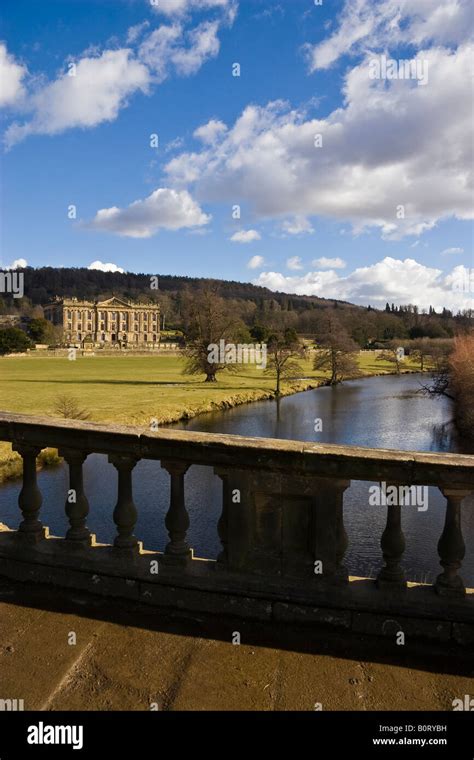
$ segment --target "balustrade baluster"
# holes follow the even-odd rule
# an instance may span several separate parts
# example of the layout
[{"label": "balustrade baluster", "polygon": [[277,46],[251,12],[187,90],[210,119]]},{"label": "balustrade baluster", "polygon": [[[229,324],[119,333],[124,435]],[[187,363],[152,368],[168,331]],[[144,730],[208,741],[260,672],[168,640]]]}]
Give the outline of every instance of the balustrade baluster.
[{"label": "balustrade baluster", "polygon": [[18,503],[23,516],[17,535],[20,539],[28,541],[28,543],[36,543],[44,538],[47,534],[47,528],[44,527],[38,517],[42,502],[42,496],[37,484],[36,459],[42,448],[31,445],[13,444],[13,450],[17,451],[22,457],[23,461],[23,484],[19,496]]},{"label": "balustrade baluster", "polygon": [[345,490],[351,485],[349,480],[322,478],[317,481],[314,499],[314,559],[322,562],[322,577],[334,576],[340,581],[348,581],[348,572],[342,563],[348,544],[348,537],[344,527],[343,516],[343,498]]},{"label": "balustrade baluster", "polygon": [[439,488],[447,500],[445,522],[443,531],[438,544],[438,550],[441,565],[444,569],[435,582],[435,590],[438,594],[446,596],[465,596],[465,587],[463,581],[458,572],[465,554],[465,546],[462,533],[461,522],[461,503],[471,492],[465,489],[445,488]]},{"label": "balustrade baluster", "polygon": [[184,476],[190,465],[184,462],[171,460],[161,461],[161,465],[170,475],[171,482],[170,487],[170,505],[165,520],[165,524],[169,534],[170,540],[167,545],[165,551],[165,561],[172,562],[185,562],[188,558],[192,558],[192,550],[188,545],[186,539],[186,534],[190,523],[185,504],[184,485]]},{"label": "balustrade baluster", "polygon": [[122,551],[126,550],[132,553],[139,552],[141,545],[133,533],[138,515],[133,499],[132,482],[132,472],[138,460],[134,457],[117,455],[109,455],[109,462],[115,466],[118,472],[118,500],[113,514],[113,518],[116,525],[118,534],[114,541],[114,546],[118,549]]},{"label": "balustrade baluster", "polygon": [[59,455],[63,456],[69,467],[69,492],[66,500],[65,507],[66,514],[69,520],[70,526],[66,534],[66,539],[79,546],[90,546],[92,542],[92,535],[86,525],[86,520],[89,513],[89,504],[84,491],[83,480],[83,464],[88,454],[80,451],[69,449],[64,449],[59,451]]},{"label": "balustrade baluster", "polygon": [[386,525],[381,538],[381,546],[385,565],[379,573],[376,582],[378,587],[389,590],[401,590],[406,589],[406,580],[404,571],[400,564],[401,559],[405,550],[405,539],[401,524],[401,504],[387,505],[387,518]]}]

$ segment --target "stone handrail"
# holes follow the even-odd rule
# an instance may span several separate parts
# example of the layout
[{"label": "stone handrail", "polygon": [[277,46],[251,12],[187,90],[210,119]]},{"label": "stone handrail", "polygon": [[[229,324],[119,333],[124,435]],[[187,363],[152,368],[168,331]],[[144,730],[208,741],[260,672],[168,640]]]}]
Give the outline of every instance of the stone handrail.
[{"label": "stone handrail", "polygon": [[[44,576],[44,567],[68,569],[66,585],[80,585],[79,573],[90,578],[109,579],[108,589],[119,587],[115,594],[144,598],[155,597],[172,605],[172,587],[194,589],[195,593],[223,592],[236,600],[243,597],[310,604],[323,599],[334,607],[338,589],[346,587],[341,604],[352,605],[347,587],[348,575],[343,563],[348,541],[343,519],[343,496],[352,479],[393,484],[437,486],[447,499],[445,525],[437,547],[443,570],[434,584],[439,604],[472,604],[473,594],[467,599],[459,571],[465,551],[461,527],[461,503],[474,489],[474,456],[387,450],[162,429],[152,432],[143,428],[54,419],[0,412],[0,440],[10,442],[23,458],[23,486],[18,500],[23,518],[18,530],[0,532],[0,573],[17,574],[20,563]],[[184,490],[185,473],[192,464],[211,466],[222,481],[222,512],[216,528],[223,548],[216,561],[195,559],[186,539],[189,523]],[[164,522],[170,537],[164,553],[149,551],[134,534],[138,514],[133,499],[133,469],[140,459],[158,460],[171,477],[170,505]],[[89,508],[81,471],[86,457],[92,453],[106,454],[118,473],[118,495],[113,517],[117,530],[113,547],[97,544],[86,525]],[[52,538],[40,519],[42,497],[36,481],[36,457],[44,447],[56,447],[67,463],[74,501],[65,503],[70,526],[64,539]],[[405,546],[400,505],[387,506],[387,523],[380,541],[384,563],[373,586],[393,610],[393,595],[408,588],[401,564]],[[156,570],[150,575],[150,563],[156,558]]]}]

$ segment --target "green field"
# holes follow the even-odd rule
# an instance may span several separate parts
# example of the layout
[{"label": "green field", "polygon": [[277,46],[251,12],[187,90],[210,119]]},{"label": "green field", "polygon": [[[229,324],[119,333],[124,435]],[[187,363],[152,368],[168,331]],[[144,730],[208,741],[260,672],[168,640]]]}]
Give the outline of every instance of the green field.
[{"label": "green field", "polygon": [[[79,357],[73,362],[64,357],[9,357],[0,360],[0,409],[30,414],[51,416],[58,395],[67,395],[76,399],[89,413],[92,421],[112,421],[125,424],[149,424],[150,419],[155,418],[160,422],[168,422],[220,407],[271,396],[275,383],[274,379],[253,366],[244,365],[236,372],[225,371],[218,374],[218,382],[214,384],[204,383],[203,377],[182,375],[183,359],[175,355],[155,356]],[[301,361],[303,381],[297,379],[283,383],[283,392],[290,392],[323,382],[326,375],[312,371],[311,361]],[[360,354],[361,371],[368,375],[393,371],[393,365],[383,361],[376,361],[373,353]],[[416,365],[405,364],[407,369],[417,369]]]},{"label": "green field", "polygon": [[[0,409],[28,414],[53,416],[55,400],[61,395],[70,396],[89,412],[91,421],[105,421],[131,425],[148,425],[153,418],[162,424],[205,412],[271,397],[275,386],[275,380],[253,366],[244,365],[236,372],[225,371],[218,374],[218,382],[214,384],[204,383],[201,376],[182,375],[183,359],[175,355],[145,356],[89,356],[70,361],[65,357],[32,356],[0,358]],[[311,360],[301,361],[302,378],[283,383],[282,393],[290,393],[319,385],[325,380],[325,375],[313,372]],[[388,362],[375,360],[375,352],[365,352],[359,356],[361,372],[365,375],[381,374],[394,371],[394,366]],[[0,443],[0,464],[19,460],[17,454],[12,457],[10,444]],[[407,361],[404,366],[406,370],[418,370],[418,366]],[[9,477],[14,474],[8,464]]]}]

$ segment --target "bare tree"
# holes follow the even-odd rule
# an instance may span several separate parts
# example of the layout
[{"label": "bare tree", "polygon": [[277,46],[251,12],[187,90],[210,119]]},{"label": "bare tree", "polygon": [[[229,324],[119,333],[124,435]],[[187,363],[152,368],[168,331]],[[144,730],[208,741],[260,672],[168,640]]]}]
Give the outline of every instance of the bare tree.
[{"label": "bare tree", "polygon": [[423,373],[425,366],[425,360],[431,355],[432,345],[432,341],[428,338],[420,338],[412,341],[410,345],[410,356],[412,356],[420,362],[420,368]]},{"label": "bare tree", "polygon": [[183,315],[185,324],[186,346],[184,350],[186,361],[184,372],[188,374],[205,374],[205,382],[216,382],[216,376],[219,371],[230,367],[224,362],[216,362],[212,356],[211,346],[218,346],[221,340],[231,340],[235,338],[243,327],[234,311],[224,299],[219,296],[216,289],[206,288],[192,294],[188,292],[183,299]]},{"label": "bare tree", "polygon": [[386,345],[384,349],[377,355],[376,360],[379,361],[387,361],[396,365],[396,373],[400,375],[401,366],[403,359],[403,353],[400,352],[400,345],[399,341],[395,340],[390,340]]},{"label": "bare tree", "polygon": [[317,338],[318,350],[314,360],[313,369],[318,370],[330,370],[330,384],[334,385],[341,382],[349,376],[357,375],[359,370],[357,360],[359,347],[341,324],[335,315],[328,315],[327,319],[321,328],[325,332]]},{"label": "bare tree", "polygon": [[264,373],[274,375],[276,379],[276,383],[275,394],[277,398],[281,395],[281,380],[289,378],[302,371],[301,366],[297,360],[305,356],[304,348],[299,341],[295,331],[290,328],[281,333],[274,334],[269,337],[267,344],[267,366]]},{"label": "bare tree", "polygon": [[452,385],[450,358],[454,345],[453,340],[437,340],[432,343],[431,354],[433,365],[431,373],[431,383],[421,385],[420,391],[425,395],[438,396],[445,396],[451,400],[455,400],[455,391]]},{"label": "bare tree", "polygon": [[76,399],[68,395],[64,394],[65,395],[59,395],[56,400],[53,407],[53,411],[57,416],[70,419],[87,420],[90,418],[90,413],[86,410],[80,407]]}]

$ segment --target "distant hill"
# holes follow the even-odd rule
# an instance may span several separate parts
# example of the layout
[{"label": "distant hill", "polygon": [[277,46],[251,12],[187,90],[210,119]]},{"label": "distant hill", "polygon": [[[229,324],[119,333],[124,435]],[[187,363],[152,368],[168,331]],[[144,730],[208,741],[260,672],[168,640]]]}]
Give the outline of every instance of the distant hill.
[{"label": "distant hill", "polygon": [[300,334],[311,337],[324,331],[329,312],[338,311],[338,321],[362,348],[379,341],[425,337],[434,338],[449,338],[457,334],[471,332],[473,325],[473,311],[455,315],[445,308],[438,314],[431,306],[427,314],[410,304],[399,306],[387,303],[384,309],[361,306],[333,299],[276,292],[264,287],[242,282],[158,274],[158,289],[152,287],[154,274],[114,273],[80,268],[29,267],[21,270],[24,274],[24,299],[19,299],[7,294],[0,295],[0,314],[40,315],[42,306],[55,297],[76,297],[81,300],[97,300],[115,296],[135,301],[152,300],[160,303],[168,328],[179,329],[184,328],[185,316],[183,293],[187,290],[192,291],[204,286],[216,287],[220,296],[232,302],[232,308],[249,328],[265,325],[277,330],[290,326]]},{"label": "distant hill", "polygon": [[[153,299],[158,291],[150,289],[150,274],[118,273],[105,272],[83,268],[59,268],[51,267],[33,268],[29,267],[21,271],[25,272],[25,296],[31,300],[34,305],[43,305],[56,296],[76,297],[87,301],[112,294],[134,300],[143,294]],[[186,288],[194,289],[206,285],[218,286],[220,295],[225,298],[251,300],[257,302],[263,300],[275,300],[286,309],[290,301],[290,308],[297,311],[311,308],[332,306],[336,299],[326,299],[314,296],[303,296],[271,291],[267,288],[247,283],[205,278],[198,278],[169,275],[158,275],[159,283],[159,292],[175,294]],[[338,301],[342,306],[348,302]]]}]

